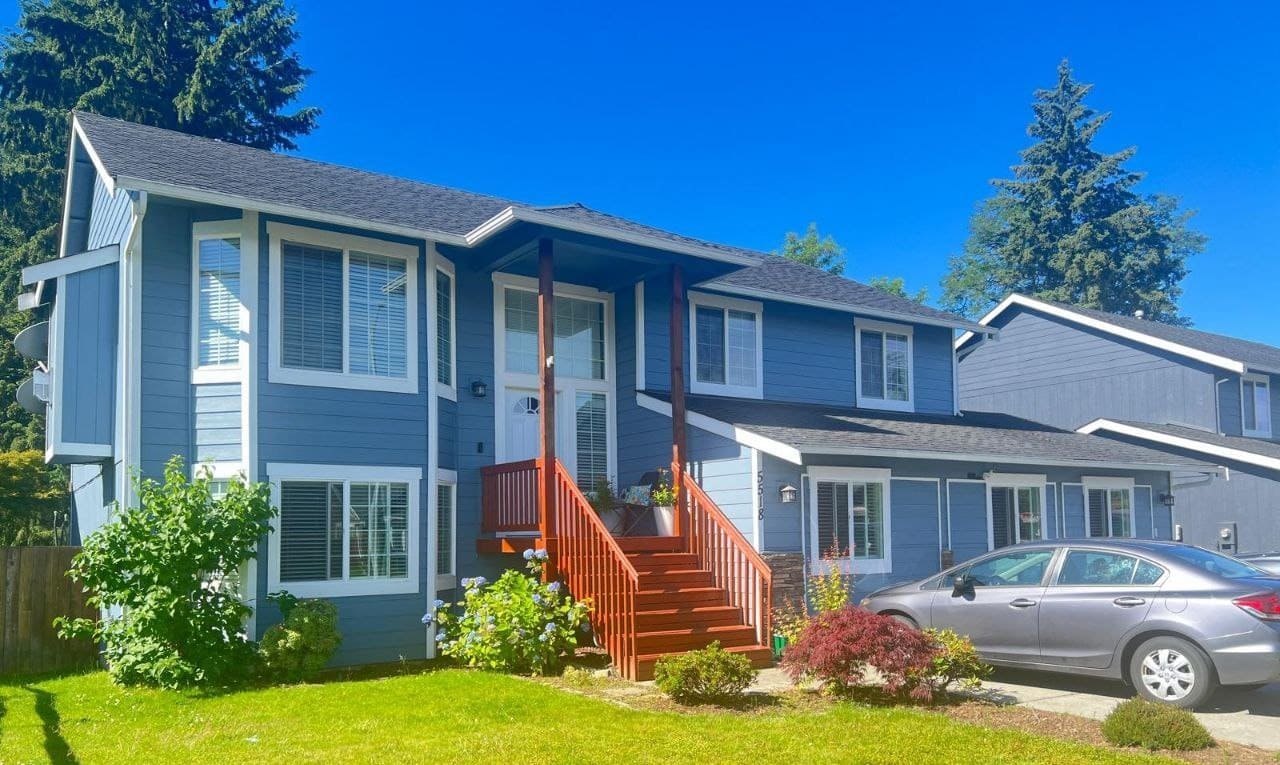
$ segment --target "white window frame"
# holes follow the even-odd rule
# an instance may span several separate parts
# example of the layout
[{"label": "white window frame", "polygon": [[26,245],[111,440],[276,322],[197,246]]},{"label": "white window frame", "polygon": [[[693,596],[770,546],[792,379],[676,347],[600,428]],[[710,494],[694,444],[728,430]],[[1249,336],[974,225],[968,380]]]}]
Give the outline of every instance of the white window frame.
[{"label": "white window frame", "polygon": [[[604,380],[579,378],[556,374],[557,417],[565,428],[564,418],[572,419],[577,393],[602,393],[606,396],[607,462],[609,479],[617,484],[617,401],[615,360],[616,356],[613,295],[586,286],[554,282],[552,295],[599,302],[603,305],[605,344]],[[492,277],[494,292],[494,362],[495,376],[494,405],[495,463],[503,463],[511,459],[506,453],[506,413],[510,400],[507,394],[508,388],[530,390],[540,397],[540,380],[537,374],[507,371],[505,339],[505,292],[508,288],[537,293],[538,287],[537,279],[505,273],[494,273]],[[571,463],[563,450],[558,454],[572,474],[576,472],[576,456]],[[572,439],[557,439],[557,443],[572,443]]]},{"label": "white window frame", "polygon": [[[914,397],[915,374],[914,369],[914,334],[912,325],[907,325],[855,318],[855,367],[854,382],[856,403],[858,407],[894,411],[915,412]],[[864,331],[905,335],[907,339],[907,386],[908,398],[904,401],[891,400],[886,397],[875,398],[864,396],[862,389],[862,347],[861,336]],[[884,367],[884,385],[887,385],[887,367]],[[882,346],[883,353],[886,346]]]},{"label": "white window frame", "polygon": [[[438,468],[435,491],[444,486],[449,487],[452,496],[451,507],[450,529],[452,537],[450,541],[450,570],[446,573],[438,573],[436,568],[439,525],[437,517],[433,522],[430,570],[435,580],[435,587],[437,591],[456,588],[457,579],[457,516],[458,484],[457,471]],[[440,511],[438,499],[433,502],[437,515]]]},{"label": "white window frame", "polygon": [[[1114,537],[1111,533],[1112,528],[1111,517],[1110,491],[1127,491],[1129,495],[1129,504],[1131,520],[1129,538],[1137,538],[1137,514],[1135,484],[1134,478],[1128,477],[1082,476],[1082,482],[1086,537],[1091,539],[1122,538],[1126,537]],[[1089,509],[1089,494],[1091,490],[1100,490],[1108,492],[1105,508],[1106,516],[1106,533],[1101,537],[1093,537],[1092,521]]]},{"label": "white window frame", "polygon": [[[421,468],[403,467],[267,463],[267,477],[271,487],[271,499],[274,507],[280,508],[282,482],[293,481],[340,482],[344,483],[344,558],[349,555],[349,538],[350,483],[407,483],[408,514],[407,519],[407,576],[403,578],[322,580],[284,583],[280,581],[281,540],[278,520],[273,524],[268,547],[268,593],[284,589],[301,598],[326,598],[373,595],[412,594],[419,592],[419,547],[422,534],[419,518],[420,490],[423,472]],[[347,567],[344,561],[344,577]]]},{"label": "white window frame", "polygon": [[[419,249],[413,246],[366,237],[269,221],[267,225],[270,264],[269,357],[269,382],[274,383],[370,390],[416,394],[419,386],[418,351],[418,288],[417,269]],[[335,372],[285,367],[282,361],[282,306],[283,302],[282,241],[342,250],[343,307],[343,372]],[[349,292],[350,270],[350,253],[353,249],[361,252],[406,260],[406,375],[400,378],[350,373],[350,297]]]},{"label": "white window frame", "polygon": [[[450,336],[447,338],[450,344],[450,379],[448,383],[436,381],[437,395],[452,401],[457,401],[457,381],[458,377],[457,362],[457,283],[456,270],[453,263],[436,253],[433,257],[432,283],[428,286],[432,290],[435,312],[440,310],[438,300],[434,300],[438,286],[436,281],[439,273],[444,273],[449,279],[450,314],[449,319]],[[432,352],[438,354],[438,345],[440,341],[438,330],[432,335],[435,343]],[[432,321],[438,321],[438,315],[432,315]]]},{"label": "white window frame", "polygon": [[[1016,511],[1016,493],[1018,489],[1034,489],[1039,490],[1042,540],[1048,538],[1045,534],[1048,528],[1047,488],[1047,476],[1043,474],[988,473],[984,478],[986,485],[986,503],[988,551],[995,551],[994,534],[992,488],[1010,488],[1015,490],[1015,513]],[[1015,544],[1025,541],[1039,541],[1037,540],[1022,540],[1019,518],[1013,518]]]},{"label": "white window frame", "polygon": [[[760,302],[690,291],[687,295],[690,366],[690,388],[692,393],[759,399],[763,399],[763,306]],[[725,335],[722,339],[724,345],[725,383],[704,382],[698,380],[697,329],[696,315],[698,307],[718,309],[723,313]],[[729,309],[755,315],[755,382],[748,386],[728,384],[728,313]]]},{"label": "white window frame", "polygon": [[[1271,421],[1271,381],[1269,375],[1253,373],[1245,373],[1240,380],[1240,407],[1242,432],[1245,437],[1272,438],[1274,425]],[[1256,385],[1260,383],[1266,386],[1267,392],[1265,404],[1267,413],[1268,427],[1264,429],[1250,429],[1245,426],[1245,382]],[[1255,410],[1255,422],[1259,419]]]},{"label": "white window frame", "polygon": [[[818,572],[837,570],[847,574],[887,574],[892,572],[892,473],[889,468],[812,467],[806,472],[810,483],[808,494],[810,537],[813,541],[810,557],[814,570]],[[818,482],[871,483],[882,483],[883,490],[883,557],[879,559],[856,559],[850,556],[836,560],[824,559],[818,543]],[[850,534],[852,538],[853,530],[852,519],[850,519]]]},{"label": "white window frame", "polygon": [[244,252],[244,224],[242,218],[216,221],[200,221],[192,224],[191,241],[192,258],[191,287],[191,367],[193,384],[240,383],[240,370],[244,360],[244,343],[237,343],[237,363],[220,365],[200,365],[200,242],[212,239],[234,238],[239,241],[240,257],[240,287],[237,299],[239,303],[239,329],[242,334],[248,331],[244,318],[245,312],[245,283],[253,276],[246,272]]}]

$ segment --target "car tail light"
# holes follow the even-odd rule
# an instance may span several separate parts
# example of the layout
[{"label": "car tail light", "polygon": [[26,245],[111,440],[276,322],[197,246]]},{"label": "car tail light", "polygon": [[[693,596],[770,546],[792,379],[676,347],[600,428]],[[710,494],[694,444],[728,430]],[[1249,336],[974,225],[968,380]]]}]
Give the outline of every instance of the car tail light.
[{"label": "car tail light", "polygon": [[1275,592],[1263,592],[1239,598],[1232,600],[1233,604],[1245,611],[1258,618],[1266,620],[1280,620],[1280,595]]}]

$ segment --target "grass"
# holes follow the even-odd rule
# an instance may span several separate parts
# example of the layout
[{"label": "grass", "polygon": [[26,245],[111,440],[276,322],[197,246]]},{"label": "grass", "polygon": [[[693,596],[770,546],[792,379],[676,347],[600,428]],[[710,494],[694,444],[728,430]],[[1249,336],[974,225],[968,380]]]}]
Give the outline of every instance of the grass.
[{"label": "grass", "polygon": [[116,688],[103,673],[0,684],[0,763],[86,763],[282,762],[579,763],[820,763],[1154,763],[1168,761],[1015,732],[966,725],[928,711],[840,704],[820,711],[784,708],[754,716],[638,711],[519,678],[455,670],[244,691],[217,696]]}]

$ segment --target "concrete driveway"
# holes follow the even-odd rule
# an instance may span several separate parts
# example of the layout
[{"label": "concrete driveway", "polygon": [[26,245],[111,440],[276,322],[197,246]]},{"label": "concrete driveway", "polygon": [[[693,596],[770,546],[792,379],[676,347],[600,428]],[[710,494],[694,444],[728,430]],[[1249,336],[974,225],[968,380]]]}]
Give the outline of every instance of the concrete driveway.
[{"label": "concrete driveway", "polygon": [[[1047,711],[1068,713],[1101,720],[1120,702],[1135,695],[1133,691],[1120,683],[1062,675],[998,668],[992,678],[983,685],[993,700],[1009,702]],[[1249,692],[1222,689],[1196,716],[1215,738],[1280,751],[1280,682],[1257,691]]]}]

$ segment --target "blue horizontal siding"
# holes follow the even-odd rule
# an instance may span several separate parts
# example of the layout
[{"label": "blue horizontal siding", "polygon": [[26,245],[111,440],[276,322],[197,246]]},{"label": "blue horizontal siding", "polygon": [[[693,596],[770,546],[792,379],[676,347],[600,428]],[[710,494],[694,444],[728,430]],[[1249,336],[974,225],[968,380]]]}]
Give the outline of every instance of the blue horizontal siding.
[{"label": "blue horizontal siding", "polygon": [[239,461],[241,457],[241,386],[237,384],[210,384],[192,386],[193,404],[194,458],[197,463],[225,461]]}]

